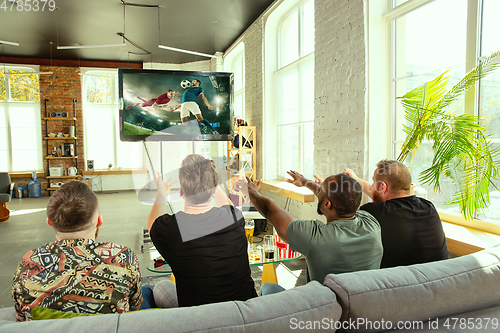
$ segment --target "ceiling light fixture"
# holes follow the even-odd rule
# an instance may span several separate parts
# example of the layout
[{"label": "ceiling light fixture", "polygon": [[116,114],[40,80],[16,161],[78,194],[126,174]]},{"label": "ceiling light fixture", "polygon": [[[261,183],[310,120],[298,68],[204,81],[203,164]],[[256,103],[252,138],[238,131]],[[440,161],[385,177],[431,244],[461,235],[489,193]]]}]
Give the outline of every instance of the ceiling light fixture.
[{"label": "ceiling light fixture", "polygon": [[158,33],[159,43],[158,47],[162,49],[164,49],[177,52],[190,54],[207,57],[212,58],[217,58],[217,56],[212,55],[204,53],[177,48],[168,46],[162,45],[161,40],[161,29],[160,24],[161,20],[160,15],[160,8],[158,5]]},{"label": "ceiling light fixture", "polygon": [[22,75],[30,75],[34,74],[38,75],[49,74],[53,74],[53,72],[41,72],[37,71],[39,72],[32,72],[16,73],[9,73],[11,72],[5,73],[5,76]]},{"label": "ceiling light fixture", "polygon": [[15,42],[12,42],[0,40],[0,44],[2,44],[14,46],[19,46],[19,43]]},{"label": "ceiling light fixture", "polygon": [[79,49],[96,48],[115,47],[127,46],[126,45],[126,43],[121,43],[119,44],[114,44],[94,45],[84,45],[64,46],[57,46],[58,51],[59,50],[72,49]]},{"label": "ceiling light fixture", "polygon": [[196,55],[213,58],[217,58],[217,56],[199,52],[191,51],[183,49],[171,47],[162,45],[158,45],[158,47],[164,49],[178,52]]}]

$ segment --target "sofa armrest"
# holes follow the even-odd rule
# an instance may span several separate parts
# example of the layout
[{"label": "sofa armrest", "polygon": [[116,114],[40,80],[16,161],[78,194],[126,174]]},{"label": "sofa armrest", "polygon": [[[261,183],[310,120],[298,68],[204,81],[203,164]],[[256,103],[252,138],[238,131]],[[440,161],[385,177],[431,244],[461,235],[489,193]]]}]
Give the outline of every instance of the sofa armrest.
[{"label": "sofa armrest", "polygon": [[6,308],[1,308],[0,311],[0,320],[12,321],[16,321],[15,310],[15,308],[13,307],[8,307]]},{"label": "sofa armrest", "polygon": [[[354,321],[363,320],[380,323],[381,320],[390,321],[395,327],[398,321],[416,320],[427,321],[431,318],[443,317],[500,305],[500,289],[497,284],[500,279],[500,246],[457,258],[415,265],[376,270],[365,271],[336,275],[331,274],[326,277],[324,284],[332,289],[337,295],[343,310],[341,321]],[[355,330],[348,329],[343,332],[377,332],[385,330],[366,325]]]}]

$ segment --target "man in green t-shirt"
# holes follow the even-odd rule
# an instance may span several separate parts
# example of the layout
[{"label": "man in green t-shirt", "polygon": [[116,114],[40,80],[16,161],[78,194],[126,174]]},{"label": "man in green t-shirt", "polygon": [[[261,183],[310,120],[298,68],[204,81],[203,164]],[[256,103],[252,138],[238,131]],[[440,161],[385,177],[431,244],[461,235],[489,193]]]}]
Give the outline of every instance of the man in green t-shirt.
[{"label": "man in green t-shirt", "polygon": [[[362,190],[360,184],[352,178],[344,174],[339,174],[328,177],[321,184],[307,179],[296,171],[287,172],[292,178],[288,182],[300,187],[305,186],[311,190],[318,198],[318,204],[317,213],[326,217],[326,224],[318,220],[298,220],[289,212],[281,208],[272,200],[257,193],[259,187],[247,178],[247,182],[241,181],[237,182],[237,188],[247,195],[257,210],[271,222],[281,239],[289,244],[292,250],[300,252],[305,256],[308,272],[307,281],[316,280],[322,284],[327,274],[335,274],[379,268],[383,253],[380,225],[372,215],[366,212],[357,210],[361,202]],[[261,289],[261,293],[265,294],[264,284]]]}]

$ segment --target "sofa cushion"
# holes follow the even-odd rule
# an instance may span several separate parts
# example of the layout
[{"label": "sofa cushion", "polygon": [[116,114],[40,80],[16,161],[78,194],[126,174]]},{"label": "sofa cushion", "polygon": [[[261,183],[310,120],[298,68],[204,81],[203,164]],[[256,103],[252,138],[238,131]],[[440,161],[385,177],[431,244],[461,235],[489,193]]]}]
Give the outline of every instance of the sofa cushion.
[{"label": "sofa cushion", "polygon": [[[338,321],[341,314],[341,307],[337,302],[335,294],[317,282],[313,281],[306,285],[279,293],[255,298],[245,301],[227,302],[191,307],[147,311],[142,313],[132,312],[120,315],[119,333],[154,332],[161,332],[168,328],[168,331],[177,332],[273,332],[290,331],[294,325],[306,325],[313,321],[321,322],[325,317],[329,320]],[[323,324],[323,329],[313,331],[334,332]]]},{"label": "sofa cushion", "polygon": [[32,316],[33,320],[38,320],[61,319],[67,319],[71,318],[78,317],[90,316],[99,315],[99,313],[95,314],[84,313],[80,313],[66,312],[48,308],[36,306],[32,310]]},{"label": "sofa cushion", "polygon": [[346,326],[345,332],[377,332],[386,330],[388,326],[382,327],[382,320],[396,328],[397,321],[416,320],[427,320],[500,305],[500,289],[497,284],[500,279],[500,245],[472,254],[457,258],[416,265],[327,276],[324,284],[332,289],[336,294],[343,311],[341,320],[358,324]]},{"label": "sofa cushion", "polygon": [[30,332],[43,333],[66,332],[91,333],[116,333],[118,330],[118,322],[119,314],[111,314],[107,315],[100,315],[84,317],[79,317],[68,319],[55,319],[38,321],[16,322],[0,320],[0,332],[5,333],[23,333]]},{"label": "sofa cushion", "polygon": [[16,315],[14,307],[9,307],[5,308],[1,308],[0,311],[0,320],[3,320],[16,321]]},{"label": "sofa cushion", "polygon": [[500,306],[488,308],[446,317],[432,319],[426,322],[409,322],[401,323],[403,328],[392,331],[391,332],[407,333],[411,332],[426,333],[447,332],[464,333],[478,332],[483,333],[498,333],[500,329]]}]

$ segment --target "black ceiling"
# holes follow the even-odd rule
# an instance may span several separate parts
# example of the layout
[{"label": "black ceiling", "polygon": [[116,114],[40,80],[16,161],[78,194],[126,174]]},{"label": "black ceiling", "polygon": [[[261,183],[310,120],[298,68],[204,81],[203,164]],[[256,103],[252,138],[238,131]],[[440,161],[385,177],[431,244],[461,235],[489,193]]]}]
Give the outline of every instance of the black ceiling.
[{"label": "black ceiling", "polygon": [[[126,5],[120,0],[53,0],[58,8],[51,12],[47,1],[44,12],[40,10],[45,0],[39,0],[39,11],[33,11],[35,0],[28,1],[33,9],[29,11],[22,0],[23,10],[19,11],[7,0],[7,8],[0,8],[0,41],[18,42],[19,46],[3,45],[5,56],[71,60],[97,60],[143,62],[181,63],[205,60],[209,58],[166,50],[157,48],[160,41],[162,45],[210,54],[220,51],[224,52],[259,16],[275,0],[143,0],[125,1]],[[101,48],[64,50],[57,50],[57,46],[119,44],[124,40],[117,33],[124,33],[126,38],[152,54],[144,55],[134,54],[144,52],[127,41],[126,46]],[[159,9],[155,7],[138,7],[131,4],[159,5]]]}]

